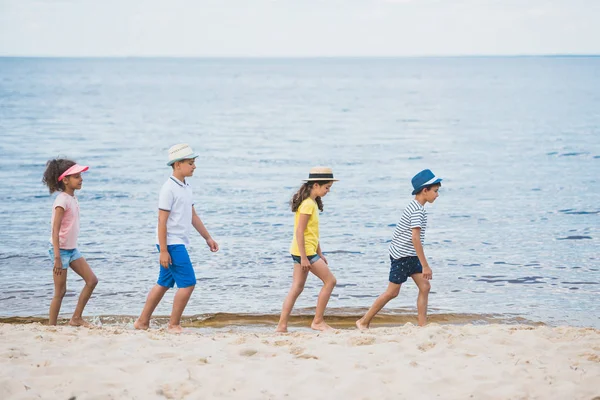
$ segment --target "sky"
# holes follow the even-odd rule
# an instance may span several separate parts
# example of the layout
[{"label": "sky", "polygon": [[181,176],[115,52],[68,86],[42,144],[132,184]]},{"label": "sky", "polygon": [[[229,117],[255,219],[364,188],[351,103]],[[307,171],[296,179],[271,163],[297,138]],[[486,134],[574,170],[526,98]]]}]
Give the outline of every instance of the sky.
[{"label": "sky", "polygon": [[78,57],[133,56],[198,57],[257,57],[418,56],[480,55],[592,54],[600,53],[600,0],[32,0],[0,0],[0,56],[74,56]]}]

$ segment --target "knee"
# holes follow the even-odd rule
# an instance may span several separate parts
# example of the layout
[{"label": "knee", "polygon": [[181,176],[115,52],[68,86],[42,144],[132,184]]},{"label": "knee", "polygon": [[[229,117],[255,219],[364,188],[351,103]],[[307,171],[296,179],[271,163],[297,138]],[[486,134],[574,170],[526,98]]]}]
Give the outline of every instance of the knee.
[{"label": "knee", "polygon": [[337,285],[337,280],[334,276],[330,276],[332,277],[325,282],[325,286],[326,286],[332,289]]},{"label": "knee", "polygon": [[94,289],[98,283],[98,279],[94,274],[94,276],[87,281],[86,280],[86,285],[91,288]]},{"label": "knee", "polygon": [[419,291],[422,293],[428,294],[430,292],[431,286],[430,282],[428,281],[424,282],[419,285]]},{"label": "knee", "polygon": [[385,297],[389,300],[396,298],[399,294],[400,289],[398,288],[399,289],[394,289],[388,290],[384,293]]},{"label": "knee", "polygon": [[304,288],[304,285],[293,285],[291,289],[291,293],[292,293],[297,296],[299,296],[302,292]]},{"label": "knee", "polygon": [[54,297],[62,299],[66,294],[66,286],[65,286],[55,289],[55,292]]}]

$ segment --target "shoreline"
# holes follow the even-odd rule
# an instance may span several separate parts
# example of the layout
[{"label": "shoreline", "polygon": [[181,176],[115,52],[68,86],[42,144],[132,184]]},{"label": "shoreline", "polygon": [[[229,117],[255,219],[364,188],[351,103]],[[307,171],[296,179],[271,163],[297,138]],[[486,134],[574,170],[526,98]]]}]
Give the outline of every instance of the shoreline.
[{"label": "shoreline", "polygon": [[[182,326],[188,328],[214,328],[266,326],[276,326],[279,318],[279,314],[248,313],[208,313],[193,315],[183,316],[181,322]],[[458,325],[473,324],[493,324],[543,326],[548,324],[515,316],[483,314],[435,313],[428,315],[428,324]],[[379,313],[372,320],[372,327],[397,327],[407,324],[417,325],[417,311],[413,312]],[[331,310],[332,314],[325,316],[326,323],[337,329],[355,329],[355,321],[365,314],[360,310],[346,310],[342,312],[338,310]],[[98,315],[96,316],[84,316],[85,320],[97,326],[116,327],[122,327],[132,324],[138,317],[133,315]],[[48,316],[11,316],[9,317],[0,317],[0,324],[27,324],[38,323],[47,326]],[[309,327],[314,315],[309,311],[290,315],[289,327]],[[169,315],[156,315],[151,318],[151,326],[159,326],[166,325],[169,319]],[[68,324],[69,318],[60,316],[58,322],[59,326]]]},{"label": "shoreline", "polygon": [[144,331],[115,327],[90,329],[61,326],[53,327],[33,324],[0,324],[0,367],[3,373],[0,379],[0,398],[10,400],[38,398],[85,399],[209,399],[216,398],[239,399],[257,398],[272,399],[340,398],[355,399],[427,399],[431,398],[526,399],[563,398],[593,400],[600,395],[600,330],[591,328],[557,327],[520,325],[441,325],[433,323],[421,328],[410,324],[392,328],[373,328],[367,331],[339,330],[333,332],[295,331],[285,334],[271,332],[225,331],[201,332],[193,329],[179,335],[168,334],[164,329]]}]

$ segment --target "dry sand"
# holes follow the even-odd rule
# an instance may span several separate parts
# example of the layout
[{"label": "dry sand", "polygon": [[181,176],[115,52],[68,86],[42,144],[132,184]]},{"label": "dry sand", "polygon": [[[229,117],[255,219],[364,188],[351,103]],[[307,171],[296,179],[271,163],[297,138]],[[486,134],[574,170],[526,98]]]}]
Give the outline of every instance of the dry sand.
[{"label": "dry sand", "polygon": [[577,399],[600,399],[600,330],[588,328],[496,325],[431,325],[421,328],[408,324],[394,328],[376,328],[368,331],[340,330],[333,333],[317,333],[303,330],[286,334],[275,334],[263,330],[197,332],[193,330],[181,335],[171,335],[162,330],[142,332],[116,327],[94,329],[43,326],[39,324],[0,324],[0,399],[214,399]]}]

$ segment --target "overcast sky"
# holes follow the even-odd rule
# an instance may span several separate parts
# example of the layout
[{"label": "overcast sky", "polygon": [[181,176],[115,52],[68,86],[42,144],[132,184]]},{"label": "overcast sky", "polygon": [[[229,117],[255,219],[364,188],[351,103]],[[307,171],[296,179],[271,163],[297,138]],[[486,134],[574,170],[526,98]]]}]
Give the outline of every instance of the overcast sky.
[{"label": "overcast sky", "polygon": [[404,56],[427,55],[574,54],[600,54],[600,0],[36,0],[0,0],[0,55],[49,56]]}]

